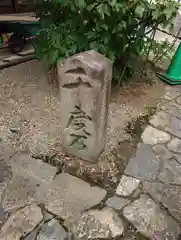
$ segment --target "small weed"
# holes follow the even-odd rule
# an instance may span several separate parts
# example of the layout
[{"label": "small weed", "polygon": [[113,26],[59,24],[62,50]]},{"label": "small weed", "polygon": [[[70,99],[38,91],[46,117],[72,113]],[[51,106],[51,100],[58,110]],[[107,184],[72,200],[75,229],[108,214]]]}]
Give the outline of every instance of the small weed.
[{"label": "small weed", "polygon": [[146,107],[145,106],[145,111],[144,111],[146,115],[148,115],[150,119],[156,112],[157,108],[155,105],[151,105]]},{"label": "small weed", "polygon": [[134,120],[130,121],[127,125],[125,131],[130,134],[133,138],[135,138],[139,141],[144,130],[144,129],[149,122],[150,118],[155,114],[157,108],[155,107],[157,106],[146,106],[145,109],[144,114],[143,114],[139,116]]}]

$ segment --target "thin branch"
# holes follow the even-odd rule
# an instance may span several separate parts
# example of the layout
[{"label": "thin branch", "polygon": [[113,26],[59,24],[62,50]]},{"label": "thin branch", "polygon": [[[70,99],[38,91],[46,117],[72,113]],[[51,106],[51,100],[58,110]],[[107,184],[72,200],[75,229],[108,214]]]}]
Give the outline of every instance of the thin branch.
[{"label": "thin branch", "polygon": [[156,29],[154,29],[150,38],[151,42],[150,46],[149,46],[146,58],[146,60],[143,66],[142,71],[140,74],[140,76],[141,78],[143,74],[143,70],[145,67],[146,63],[148,60],[150,52],[152,47],[153,41],[155,37],[156,31]]},{"label": "thin branch", "polygon": [[128,61],[125,65],[119,80],[117,86],[117,88],[119,88],[121,81],[123,78],[126,70],[128,66]]},{"label": "thin branch", "polygon": [[[180,28],[174,40],[173,41],[171,47],[170,45],[171,50],[173,48],[175,44],[178,39],[178,35],[179,36],[181,32],[181,28]],[[162,58],[167,52],[167,50],[165,50],[165,52],[164,50],[162,54],[159,58],[155,59],[155,63],[159,61],[161,58],[162,60]]]},{"label": "thin branch", "polygon": [[150,36],[151,43],[149,48],[148,49],[147,57],[146,60],[148,61],[149,56],[153,43],[154,37],[155,39],[156,29],[154,29],[151,37]]}]

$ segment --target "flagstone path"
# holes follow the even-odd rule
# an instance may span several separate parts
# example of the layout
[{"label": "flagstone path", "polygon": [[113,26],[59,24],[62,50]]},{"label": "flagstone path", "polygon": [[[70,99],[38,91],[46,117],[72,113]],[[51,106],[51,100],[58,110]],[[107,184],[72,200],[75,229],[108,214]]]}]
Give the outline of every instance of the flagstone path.
[{"label": "flagstone path", "polygon": [[60,240],[73,239],[77,240],[100,239],[137,239],[132,234],[126,236],[127,226],[129,225],[147,239],[164,240],[179,240],[181,236],[181,231],[180,227],[181,221],[181,86],[174,87],[166,86],[164,98],[162,102],[158,107],[158,111],[153,117],[144,131],[139,145],[136,154],[132,156],[118,185],[113,194],[109,196],[107,191],[99,186],[92,185],[74,176],[67,173],[61,172],[55,167],[39,159],[35,159],[26,152],[14,150],[12,146],[6,144],[1,140],[0,145],[0,240]]}]

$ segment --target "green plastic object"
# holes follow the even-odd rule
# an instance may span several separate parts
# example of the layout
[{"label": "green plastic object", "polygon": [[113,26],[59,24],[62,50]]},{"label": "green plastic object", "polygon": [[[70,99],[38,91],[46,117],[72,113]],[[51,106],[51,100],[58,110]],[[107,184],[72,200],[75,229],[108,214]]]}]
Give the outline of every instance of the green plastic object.
[{"label": "green plastic object", "polygon": [[0,45],[3,44],[3,40],[1,34],[0,37]]},{"label": "green plastic object", "polygon": [[157,73],[158,77],[162,80],[168,83],[169,84],[173,85],[177,85],[181,84],[181,43],[180,43],[172,60],[167,72],[163,74]]}]

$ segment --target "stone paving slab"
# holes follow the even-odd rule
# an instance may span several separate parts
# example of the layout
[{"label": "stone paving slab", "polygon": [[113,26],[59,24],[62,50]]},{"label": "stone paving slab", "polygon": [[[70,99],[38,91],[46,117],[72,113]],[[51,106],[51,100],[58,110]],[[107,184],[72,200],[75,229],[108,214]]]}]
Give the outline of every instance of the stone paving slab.
[{"label": "stone paving slab", "polygon": [[24,236],[28,233],[32,231],[41,221],[43,218],[43,216],[40,208],[36,205],[30,205],[12,214],[8,220],[2,228],[1,227],[0,234],[0,239],[3,240],[20,240],[20,238]]},{"label": "stone paving slab", "polygon": [[3,208],[0,204],[0,229],[4,221],[5,217],[5,213]]},{"label": "stone paving slab", "polygon": [[165,130],[164,129],[165,126],[170,124],[171,120],[171,116],[170,114],[163,111],[160,111],[155,114],[157,115],[154,115],[150,121],[150,123],[152,126],[161,130]]},{"label": "stone paving slab", "polygon": [[181,138],[181,119],[175,118],[177,117],[172,117],[170,123],[170,125],[168,125],[165,127],[165,131],[177,137]]},{"label": "stone paving slab", "polygon": [[[181,206],[180,208],[181,202],[181,178],[180,180],[181,172],[181,122],[181,88],[169,87],[168,86],[164,97],[169,101],[161,105],[162,110],[157,112],[150,121],[151,126],[147,126],[142,135],[142,140],[146,145],[141,144],[144,150],[138,149],[135,157],[132,157],[126,168],[125,173],[129,175],[137,178],[144,182],[143,185],[143,191],[153,197],[153,200],[147,195],[143,195],[138,199],[129,204],[124,207],[123,212],[124,216],[135,226],[138,231],[150,239],[157,239],[161,240],[170,239],[178,239],[180,236],[180,231],[179,224],[174,219],[174,218],[181,222]],[[160,207],[160,204],[166,208]],[[155,155],[151,152],[153,151]]]},{"label": "stone paving slab", "polygon": [[4,182],[10,179],[11,179],[12,175],[12,173],[11,169],[4,161],[0,161],[0,183]]},{"label": "stone paving slab", "polygon": [[159,144],[154,146],[152,147],[154,148],[152,148],[155,153],[159,159],[163,161],[170,160],[173,158],[175,158],[174,154],[167,149],[164,145]]},{"label": "stone paving slab", "polygon": [[169,239],[177,239],[180,232],[179,226],[176,221],[175,221],[165,212],[161,210],[158,204],[157,204],[150,198],[146,195],[142,195],[139,199],[135,201],[126,207],[124,209],[123,213],[126,218],[134,225],[137,230],[145,236],[151,239],[156,239],[163,240],[167,239],[168,234],[170,236]]},{"label": "stone paving slab", "polygon": [[116,210],[120,210],[130,202],[130,200],[128,199],[123,198],[115,196],[114,196],[110,198],[106,201],[106,206],[112,208]]},{"label": "stone paving slab", "polygon": [[21,208],[33,203],[37,202],[39,198],[38,196],[39,192],[39,188],[40,186],[39,181],[34,181],[30,178],[27,176],[16,175],[14,174],[11,180],[12,181],[9,181],[6,187],[6,192],[4,193],[4,197],[2,203],[2,205],[5,211],[13,211],[17,209]]},{"label": "stone paving slab", "polygon": [[161,182],[165,183],[176,184],[181,185],[181,164],[174,160],[169,161],[168,159],[168,161],[164,161],[159,173],[158,178]]},{"label": "stone paving slab", "polygon": [[40,193],[46,208],[48,209],[48,211],[59,216],[60,218],[65,219],[78,215],[84,211],[98,204],[105,198],[106,194],[105,190],[98,187],[91,187],[89,184],[82,180],[66,173],[60,173],[49,185],[42,189]]},{"label": "stone paving slab", "polygon": [[168,99],[169,100],[174,99],[180,97],[181,93],[180,88],[178,87],[174,88],[176,87],[166,87],[165,89],[165,93],[164,97]]},{"label": "stone paving slab", "polygon": [[[145,129],[142,135],[142,143],[139,144],[135,156],[132,156],[125,169],[116,188],[107,194],[106,190],[96,186],[92,186],[88,183],[78,178],[66,173],[61,173],[57,175],[57,169],[41,160],[30,157],[28,153],[15,151],[7,146],[0,144],[0,226],[2,226],[0,233],[0,239],[5,240],[64,240],[115,239],[131,240],[135,239],[136,231],[142,236],[141,239],[146,237],[152,240],[179,240],[181,236],[181,136],[181,87],[170,87],[166,87],[165,100],[161,103],[159,111],[154,115]],[[130,237],[128,235],[127,225],[132,226],[133,231]],[[37,154],[41,156],[39,149]]]},{"label": "stone paving slab", "polygon": [[180,105],[177,104],[172,102],[167,102],[169,103],[165,103],[162,107],[162,111],[163,110],[168,113],[172,115],[173,116],[177,117],[177,118],[181,119],[181,109]]},{"label": "stone paving slab", "polygon": [[8,162],[11,157],[17,152],[17,148],[16,150],[11,144],[2,142],[0,140],[0,161],[3,160],[7,162]]},{"label": "stone paving slab", "polygon": [[2,204],[2,201],[6,190],[7,184],[6,182],[2,182],[4,183],[0,183],[0,204]]},{"label": "stone paving slab", "polygon": [[104,208],[101,210],[91,210],[85,213],[78,219],[76,223],[75,223],[70,227],[76,240],[101,239],[112,238],[123,235],[124,229],[124,224],[123,222],[116,212],[115,212],[110,208]]},{"label": "stone paving slab", "polygon": [[140,182],[140,180],[135,178],[123,175],[118,186],[116,190],[116,194],[122,196],[128,196],[132,194],[139,186]]},{"label": "stone paving slab", "polygon": [[21,172],[33,177],[41,182],[51,182],[56,174],[57,170],[57,168],[50,165],[40,160],[32,158],[28,153],[18,153],[14,155],[13,156],[10,161],[9,164],[12,168],[13,173],[14,172],[17,172],[18,174]]},{"label": "stone paving slab", "polygon": [[152,149],[151,146],[144,144],[140,144],[140,145],[136,153],[136,156],[130,159],[125,171],[126,174],[134,177],[141,180],[152,180],[156,178],[158,174],[160,166],[160,161],[155,154]]},{"label": "stone paving slab", "polygon": [[25,236],[23,240],[36,240],[36,237],[38,233],[39,229],[37,227],[35,231],[34,229],[33,232],[32,232],[26,236]]},{"label": "stone paving slab", "polygon": [[59,223],[56,219],[54,219],[50,221],[49,222],[44,224],[41,229],[36,239],[39,240],[66,240],[68,236],[67,232],[65,230]]},{"label": "stone paving slab", "polygon": [[172,139],[170,142],[169,142],[167,146],[168,150],[169,150],[175,153],[181,154],[181,139],[177,138]]},{"label": "stone paving slab", "polygon": [[174,217],[180,221],[181,221],[181,186],[178,186],[160,183],[145,182],[144,185],[144,191],[148,192],[152,195],[154,199],[163,204],[169,211],[172,215]]},{"label": "stone paving slab", "polygon": [[176,100],[177,104],[181,105],[181,96],[179,96]]},{"label": "stone paving slab", "polygon": [[167,143],[171,139],[170,135],[163,131],[161,131],[157,129],[150,126],[147,126],[145,130],[142,135],[142,140],[144,144],[154,145],[158,144],[162,144]]},{"label": "stone paving slab", "polygon": [[173,154],[173,158],[179,163],[181,164],[181,155],[177,154]]}]

